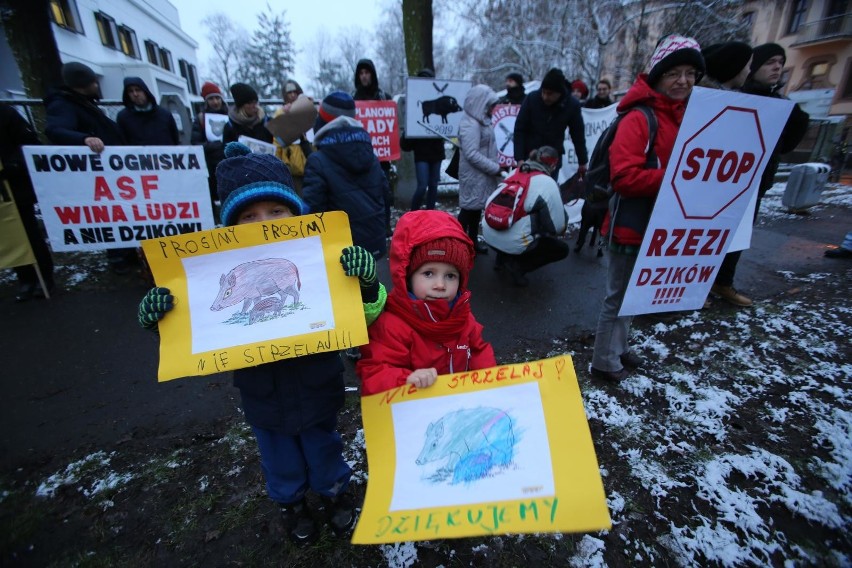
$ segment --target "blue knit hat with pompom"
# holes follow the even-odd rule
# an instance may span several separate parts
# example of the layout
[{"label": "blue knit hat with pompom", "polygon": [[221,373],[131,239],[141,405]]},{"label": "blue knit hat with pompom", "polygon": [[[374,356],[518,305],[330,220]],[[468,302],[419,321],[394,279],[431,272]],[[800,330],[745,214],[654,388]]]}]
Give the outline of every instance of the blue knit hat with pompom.
[{"label": "blue knit hat with pompom", "polygon": [[249,147],[238,142],[230,142],[225,147],[225,158],[216,168],[218,191],[221,204],[220,219],[224,226],[236,225],[237,215],[248,205],[262,201],[275,201],[286,205],[294,216],[306,214],[308,210],[306,205],[293,189],[293,181],[288,168],[280,159],[268,154],[252,153]]}]

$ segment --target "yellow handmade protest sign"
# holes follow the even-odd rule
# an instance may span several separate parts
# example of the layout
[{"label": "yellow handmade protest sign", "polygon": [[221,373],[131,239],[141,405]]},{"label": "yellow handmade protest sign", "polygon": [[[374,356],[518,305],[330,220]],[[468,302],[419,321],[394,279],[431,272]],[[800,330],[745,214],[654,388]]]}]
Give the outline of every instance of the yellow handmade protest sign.
[{"label": "yellow handmade protest sign", "polygon": [[143,247],[158,286],[169,288],[175,299],[174,309],[160,323],[160,362],[158,376],[160,381],[193,375],[203,375],[254,366],[287,358],[343,349],[368,342],[358,279],[345,276],[339,261],[342,249],[352,244],[348,218],[344,212],[330,212],[235,226],[145,241]]},{"label": "yellow handmade protest sign", "polygon": [[598,465],[571,357],[566,355],[537,361],[441,376],[431,388],[420,390],[410,385],[362,398],[362,412],[368,460],[369,478],[364,507],[352,539],[357,545],[511,533],[582,532],[610,529],[611,525]]}]

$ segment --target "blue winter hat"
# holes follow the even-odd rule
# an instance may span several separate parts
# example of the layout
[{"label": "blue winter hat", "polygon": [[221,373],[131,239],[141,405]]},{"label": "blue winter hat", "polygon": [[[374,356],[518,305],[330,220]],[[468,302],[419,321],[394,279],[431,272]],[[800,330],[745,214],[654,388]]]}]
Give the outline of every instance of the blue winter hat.
[{"label": "blue winter hat", "polygon": [[351,95],[342,91],[334,91],[324,98],[318,109],[318,115],[315,122],[314,131],[316,132],[328,123],[341,116],[355,117],[355,102]]},{"label": "blue winter hat", "polygon": [[218,191],[221,204],[220,218],[222,223],[227,226],[236,224],[238,214],[248,205],[262,201],[272,201],[279,202],[287,206],[295,217],[309,212],[307,206],[293,190],[293,181],[288,168],[280,159],[268,154],[253,153],[246,145],[233,141],[225,146],[225,158],[216,168]]}]

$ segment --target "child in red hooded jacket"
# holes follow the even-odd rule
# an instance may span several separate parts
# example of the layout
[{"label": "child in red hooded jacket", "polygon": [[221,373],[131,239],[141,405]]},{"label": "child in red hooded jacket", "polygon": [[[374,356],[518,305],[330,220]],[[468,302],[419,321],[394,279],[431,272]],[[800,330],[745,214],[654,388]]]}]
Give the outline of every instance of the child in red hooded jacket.
[{"label": "child in red hooded jacket", "polygon": [[472,242],[456,219],[448,213],[435,210],[410,211],[400,218],[393,235],[389,260],[393,288],[388,295],[385,310],[369,328],[369,344],[361,347],[362,357],[357,363],[356,371],[362,382],[362,395],[371,395],[409,383],[423,389],[434,384],[438,375],[485,368],[496,365],[493,349],[482,337],[482,326],[476,322],[470,308],[471,292],[466,288],[475,253]]}]

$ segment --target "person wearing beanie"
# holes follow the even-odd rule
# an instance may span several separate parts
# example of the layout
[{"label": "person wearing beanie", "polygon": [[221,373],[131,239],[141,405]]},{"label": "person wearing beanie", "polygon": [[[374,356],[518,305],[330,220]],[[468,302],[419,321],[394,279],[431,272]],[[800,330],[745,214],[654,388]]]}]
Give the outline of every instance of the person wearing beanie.
[{"label": "person wearing beanie", "polygon": [[[628,285],[654,204],[693,88],[705,69],[698,42],[691,38],[678,35],[669,35],[660,40],[651,58],[648,73],[639,75],[617,107],[618,112],[623,115],[610,148],[611,182],[615,194],[600,234],[609,238],[610,250],[604,300],[598,320],[590,372],[593,377],[612,382],[623,380],[635,369],[643,365],[643,360],[630,350],[629,339],[632,317],[619,317],[618,313]],[[639,105],[652,109],[659,125],[650,149],[649,126],[644,112],[635,108]],[[648,166],[651,161],[656,161],[656,167]]]},{"label": "person wearing beanie", "polygon": [[[279,507],[286,534],[292,542],[300,546],[314,542],[319,536],[319,526],[305,499],[308,489],[316,493],[324,504],[325,516],[333,531],[339,535],[347,533],[355,521],[355,499],[349,486],[352,472],[342,455],[343,445],[336,428],[338,414],[344,403],[343,367],[339,352],[331,351],[276,360],[233,371],[233,384],[240,391],[243,413],[256,438],[268,495]],[[292,190],[292,181],[286,166],[273,156],[266,154],[253,154],[244,144],[230,143],[225,148],[225,158],[219,165],[216,172],[222,204],[222,221],[226,226],[275,221],[306,213],[308,207]],[[358,246],[343,249],[341,264],[346,275],[358,277],[367,321],[372,321],[383,308],[387,293],[376,279],[375,262],[370,254]],[[139,305],[138,319],[141,326],[153,331],[178,301],[167,288],[152,288]]]},{"label": "person wearing beanie", "polygon": [[578,79],[571,83],[571,94],[579,101],[584,105],[589,95],[589,88],[582,80]]},{"label": "person wearing beanie", "polygon": [[217,166],[224,158],[224,144],[222,140],[223,131],[215,132],[208,132],[208,122],[206,118],[207,114],[228,115],[229,110],[223,99],[221,89],[214,83],[208,81],[203,84],[201,90],[201,95],[204,99],[205,105],[202,111],[198,112],[192,126],[191,144],[203,146],[208,173],[208,183],[212,205],[216,212],[217,186],[215,172]]},{"label": "person wearing beanie", "polygon": [[254,88],[247,84],[238,82],[231,85],[229,89],[234,101],[234,107],[228,111],[229,120],[223,130],[223,144],[237,141],[241,135],[272,144],[274,135],[264,127],[268,119],[262,107],[258,105],[259,98]]},{"label": "person wearing beanie", "polygon": [[522,104],[526,96],[523,77],[520,73],[512,72],[505,77],[506,94],[499,99],[499,104]]},{"label": "person wearing beanie", "polygon": [[307,158],[302,190],[304,199],[312,213],[340,210],[346,212],[349,218],[354,243],[366,249],[377,258],[383,257],[387,250],[386,234],[385,201],[388,191],[388,182],[373,151],[370,135],[355,117],[355,105],[351,96],[344,92],[336,91],[325,97],[319,106],[314,135],[315,150]]},{"label": "person wearing beanie", "polygon": [[743,86],[750,71],[750,64],[752,57],[752,49],[747,43],[736,41],[713,44],[702,49],[701,52],[705,62],[706,74],[698,84],[703,87],[730,90],[739,90]]},{"label": "person wearing beanie", "polygon": [[[440,169],[445,156],[444,140],[440,138],[407,138],[403,130],[400,142],[402,151],[412,151],[414,155],[415,170],[417,185],[410,206],[410,211],[419,210],[424,203],[425,197],[425,208],[430,210],[436,207],[438,184],[440,180]],[[434,78],[434,73],[431,69],[425,68],[416,73],[419,78]]]},{"label": "person wearing beanie", "polygon": [[[46,110],[46,124],[45,133],[52,144],[67,146],[85,146],[94,153],[101,153],[106,146],[121,146],[126,142],[119,126],[103,112],[97,103],[101,95],[97,76],[91,68],[79,62],[69,62],[62,66],[61,73],[65,85],[50,92],[44,99]],[[109,249],[105,250],[111,271],[119,275],[128,274],[131,270],[131,263],[138,262],[135,249]]]},{"label": "person wearing beanie", "polygon": [[584,108],[596,109],[605,108],[615,103],[614,102],[610,95],[611,95],[612,86],[609,80],[605,79],[600,79],[597,84],[595,97],[591,98],[585,103]]},{"label": "person wearing beanie", "polygon": [[125,140],[130,145],[180,145],[180,136],[175,119],[169,111],[160,107],[144,81],[138,77],[125,77],[124,82],[124,88],[122,99],[125,107],[117,116],[117,122]]},{"label": "person wearing beanie", "polygon": [[488,85],[476,85],[467,92],[463,105],[464,113],[459,123],[458,139],[460,152],[459,165],[459,188],[458,192],[460,209],[458,219],[474,245],[477,253],[488,254],[488,247],[479,241],[480,219],[487,199],[500,182],[500,166],[497,160],[497,148],[491,120],[492,109],[497,102],[497,95]]},{"label": "person wearing beanie", "polygon": [[[306,161],[312,150],[311,145],[304,133],[293,143],[287,143],[278,136],[274,136],[275,156],[287,165],[293,178],[295,192],[301,195]],[[274,112],[273,119],[289,113],[294,102],[303,95],[303,91],[299,84],[293,79],[287,79],[282,88],[282,98],[285,103]],[[313,103],[310,108],[304,107],[308,110],[313,111]],[[300,107],[296,105],[297,112]]]},{"label": "person wearing beanie", "polygon": [[[780,92],[783,68],[786,61],[785,51],[779,44],[769,43],[757,46],[751,50],[751,62],[746,67],[748,74],[740,89],[744,93],[775,98],[785,98]],[[796,103],[775,147],[770,154],[758,188],[758,193],[753,220],[756,224],[762,198],[774,183],[780,160],[780,155],[792,151],[801,141],[805,135],[809,124],[809,115]],[[737,251],[725,255],[710,291],[711,295],[739,307],[748,307],[754,304],[751,298],[739,292],[733,285],[737,265],[743,251]],[[737,42],[730,42],[736,45],[723,44],[719,47],[713,46],[708,47],[708,74],[715,73],[722,76],[716,78],[723,84],[722,78],[733,73],[745,57],[745,49]],[[728,82],[737,81],[736,77]]]},{"label": "person wearing beanie", "polygon": [[[522,105],[516,120],[513,139],[515,160],[520,164],[529,158],[529,154],[534,150],[547,145],[556,149],[564,155],[564,140],[567,129],[575,148],[581,176],[585,173],[588,161],[588,155],[585,138],[585,127],[580,102],[569,94],[564,73],[559,68],[552,68],[545,75],[538,90],[530,92]],[[551,174],[558,180],[558,175],[562,159]]]},{"label": "person wearing beanie", "polygon": [[[564,259],[569,253],[569,244],[562,238],[567,228],[568,217],[562,202],[559,186],[550,174],[561,157],[555,148],[548,146],[535,150],[519,170],[531,172],[524,202],[524,216],[517,220],[506,230],[498,230],[482,222],[483,240],[497,251],[494,269],[507,272],[515,286],[524,287],[528,285],[526,274],[548,264]],[[503,188],[502,183],[488,198],[486,205],[495,199]]]},{"label": "person wearing beanie", "polygon": [[390,390],[407,384],[426,389],[434,384],[438,375],[487,368],[496,364],[492,346],[482,338],[482,328],[471,312],[468,280],[474,259],[473,244],[459,223],[448,213],[434,209],[406,212],[397,223],[391,243],[390,270],[393,287],[388,296],[385,310],[369,328],[369,343],[361,348],[363,356],[356,365],[356,372],[361,381],[363,396]]}]

